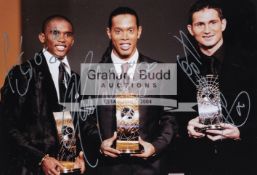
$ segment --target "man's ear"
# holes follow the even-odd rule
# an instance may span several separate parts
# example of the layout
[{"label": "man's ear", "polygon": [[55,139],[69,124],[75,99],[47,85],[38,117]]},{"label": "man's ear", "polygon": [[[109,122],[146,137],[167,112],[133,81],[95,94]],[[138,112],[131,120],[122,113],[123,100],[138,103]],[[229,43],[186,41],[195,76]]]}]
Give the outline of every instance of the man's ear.
[{"label": "man's ear", "polygon": [[142,33],[142,26],[139,26],[138,28],[138,32],[137,39],[140,39],[140,37]]},{"label": "man's ear", "polygon": [[194,36],[194,34],[192,30],[192,25],[188,24],[187,27],[189,33],[193,36]]},{"label": "man's ear", "polygon": [[40,33],[38,36],[39,40],[42,44],[45,44],[45,39],[46,41],[45,34],[44,33]]},{"label": "man's ear", "polygon": [[107,33],[109,39],[111,40],[111,30],[108,26],[106,29],[106,33]]},{"label": "man's ear", "polygon": [[223,18],[221,22],[222,24],[222,31],[224,31],[226,29],[227,21],[225,18],[224,19]]}]

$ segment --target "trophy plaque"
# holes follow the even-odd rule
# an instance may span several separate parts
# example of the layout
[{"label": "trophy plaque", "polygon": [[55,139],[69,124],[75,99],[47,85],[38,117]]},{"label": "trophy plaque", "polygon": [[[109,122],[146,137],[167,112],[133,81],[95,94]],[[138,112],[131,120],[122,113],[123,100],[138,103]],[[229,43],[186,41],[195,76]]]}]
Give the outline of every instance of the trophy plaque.
[{"label": "trophy plaque", "polygon": [[76,140],[75,133],[72,116],[71,115],[69,111],[64,111],[60,112],[53,112],[56,124],[59,140],[60,147],[57,158],[64,167],[65,168],[61,170],[61,174],[66,175],[75,175],[80,173],[80,168],[75,167],[76,149]]},{"label": "trophy plaque", "polygon": [[199,115],[199,121],[202,125],[203,124],[207,126],[205,128],[201,128],[200,131],[204,131],[208,129],[222,129],[221,125],[220,124],[222,120],[222,112],[220,94],[218,78],[218,75],[208,75],[201,77],[198,82],[199,82],[197,89],[197,99]]},{"label": "trophy plaque", "polygon": [[128,154],[141,153],[141,147],[139,143],[139,100],[137,96],[130,93],[124,93],[122,94],[116,95],[116,114],[117,128],[117,132],[116,149],[120,151],[125,154]]}]

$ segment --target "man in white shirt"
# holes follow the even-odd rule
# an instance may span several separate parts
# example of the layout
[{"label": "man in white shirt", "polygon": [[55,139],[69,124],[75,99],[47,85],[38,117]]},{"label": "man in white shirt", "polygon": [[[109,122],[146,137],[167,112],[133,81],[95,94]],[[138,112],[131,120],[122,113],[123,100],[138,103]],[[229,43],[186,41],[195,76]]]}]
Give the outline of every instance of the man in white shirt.
[{"label": "man in white shirt", "polygon": [[[1,91],[3,107],[3,113],[5,117],[6,129],[9,156],[8,159],[9,165],[4,172],[6,174],[19,174],[24,175],[35,174],[55,175],[59,174],[64,167],[57,158],[60,152],[60,141],[58,137],[56,124],[53,112],[60,112],[64,109],[60,102],[74,102],[78,101],[79,88],[78,87],[79,76],[71,71],[68,61],[67,56],[74,42],[73,26],[70,20],[63,16],[59,15],[55,15],[47,18],[42,25],[42,31],[39,35],[39,39],[44,48],[40,53],[36,54],[34,58],[22,64],[15,67],[9,72],[4,85]],[[83,153],[79,148],[77,151],[77,158],[74,160],[76,168],[80,168],[82,174],[85,170],[85,165]],[[78,120],[73,119],[74,126]],[[76,142],[80,141],[77,138]]]},{"label": "man in white shirt", "polygon": [[[102,155],[98,169],[99,174],[119,174],[143,174],[145,175],[160,174],[160,160],[165,150],[173,137],[175,121],[169,113],[164,111],[163,107],[151,106],[139,106],[139,142],[142,146],[144,151],[139,154],[132,154],[129,156],[122,156],[121,152],[113,147],[114,143],[117,138],[116,129],[115,105],[111,105],[109,106],[98,106],[97,110],[100,133],[103,140],[101,146],[100,151]],[[109,18],[109,25],[107,28],[107,34],[112,44],[107,50],[103,57],[101,63],[113,63],[117,74],[121,74],[122,70],[122,65],[128,63],[127,73],[132,79],[135,75],[136,63],[154,63],[155,61],[139,53],[137,49],[137,42],[140,37],[142,32],[142,28],[139,24],[138,14],[133,9],[126,7],[119,7],[112,12]]]}]

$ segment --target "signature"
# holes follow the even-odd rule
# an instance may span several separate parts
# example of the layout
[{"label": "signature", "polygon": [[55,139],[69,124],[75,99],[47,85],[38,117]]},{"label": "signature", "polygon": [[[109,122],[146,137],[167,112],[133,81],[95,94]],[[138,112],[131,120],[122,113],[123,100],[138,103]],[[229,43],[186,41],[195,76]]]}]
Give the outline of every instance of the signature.
[{"label": "signature", "polygon": [[[12,93],[18,96],[22,97],[26,95],[29,92],[34,74],[34,68],[32,64],[32,60],[37,65],[41,65],[44,58],[39,53],[35,53],[34,58],[31,60],[26,61],[26,63],[17,66],[16,69],[13,69],[7,74],[6,79],[7,85],[6,83],[7,88],[9,88],[11,92]],[[65,98],[72,97],[76,96],[75,97],[75,102],[73,103],[79,102],[79,97],[78,99],[79,94],[77,93],[74,94],[73,92],[79,92],[79,88],[80,82],[75,74],[71,74],[71,80],[73,76],[74,82],[67,82],[68,86],[72,87],[70,92],[66,91],[65,96]],[[93,108],[91,107],[89,112],[87,108],[83,107],[85,108],[80,108],[77,112],[82,121],[86,120],[88,115],[91,115],[94,110],[94,106]],[[85,154],[84,155],[85,159],[88,165],[92,167],[96,167],[98,164],[98,160],[95,161],[97,162],[92,163],[88,160]],[[79,119],[75,127],[77,132],[78,130],[78,134],[80,137]],[[53,57],[50,59],[50,63],[54,63],[58,60],[57,59]],[[5,51],[5,55],[7,55],[8,49],[8,45],[6,45],[4,49]],[[89,51],[85,60],[90,56],[94,52],[90,51]],[[23,54],[23,52],[21,52],[19,56],[20,61]],[[83,142],[84,141],[80,140],[80,144],[83,151],[83,147],[81,142]],[[6,59],[8,58],[4,58],[4,60]]]},{"label": "signature", "polygon": [[[184,53],[185,54],[181,57],[180,55],[177,55],[177,63],[193,84],[193,85],[197,87],[199,83],[198,81],[201,80],[201,73],[199,67],[203,65],[202,64],[200,60],[200,55],[197,51],[193,44],[192,44],[187,36],[183,31],[179,31],[179,36],[174,36],[182,45]],[[221,91],[220,97],[221,95],[221,106],[224,111],[223,118],[226,123],[228,123],[232,124],[237,127],[240,127],[244,125],[248,119],[250,111],[251,105],[250,97],[247,91],[242,91],[237,94],[237,95],[232,104],[230,108],[229,108],[227,104],[228,104],[226,99],[223,93]],[[236,111],[238,117],[240,117],[240,122],[235,122],[236,119],[231,116],[232,112],[234,115],[234,111]],[[189,59],[189,55],[194,59],[190,60]]]}]

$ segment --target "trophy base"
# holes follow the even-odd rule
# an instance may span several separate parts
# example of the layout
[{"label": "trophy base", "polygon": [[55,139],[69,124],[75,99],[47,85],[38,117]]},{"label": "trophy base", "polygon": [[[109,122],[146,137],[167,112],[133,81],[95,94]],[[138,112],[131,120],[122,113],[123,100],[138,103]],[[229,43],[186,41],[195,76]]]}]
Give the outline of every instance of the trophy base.
[{"label": "trophy base", "polygon": [[74,162],[68,161],[60,161],[60,162],[64,167],[65,168],[61,170],[61,175],[75,175],[80,174],[80,168],[74,168]]},{"label": "trophy base", "polygon": [[197,128],[198,131],[203,132],[207,130],[223,130],[224,128],[222,126],[218,125],[209,125],[203,128]]},{"label": "trophy base", "polygon": [[120,151],[123,154],[137,154],[142,152],[141,146],[138,141],[125,141],[117,140],[116,143],[116,149]]}]

